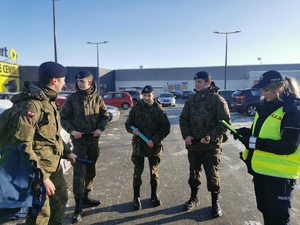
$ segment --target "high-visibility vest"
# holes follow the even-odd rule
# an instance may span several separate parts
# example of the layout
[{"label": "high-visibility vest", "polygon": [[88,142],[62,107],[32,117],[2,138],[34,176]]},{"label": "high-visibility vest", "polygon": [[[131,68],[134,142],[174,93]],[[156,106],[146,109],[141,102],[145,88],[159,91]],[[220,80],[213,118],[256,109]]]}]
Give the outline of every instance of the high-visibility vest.
[{"label": "high-visibility vest", "polygon": [[[253,171],[259,174],[267,175],[276,177],[292,179],[296,179],[300,174],[300,144],[297,149],[293,154],[285,155],[280,155],[259,150],[260,149],[255,149],[252,158],[251,162],[251,166]],[[280,129],[281,121],[284,115],[283,108],[281,107],[268,116],[264,122],[260,130],[258,137],[264,139],[281,140]],[[253,124],[252,135],[254,132],[257,120],[259,117],[257,113],[256,113]],[[242,158],[245,160],[248,156],[249,150],[246,149],[242,154]]]}]

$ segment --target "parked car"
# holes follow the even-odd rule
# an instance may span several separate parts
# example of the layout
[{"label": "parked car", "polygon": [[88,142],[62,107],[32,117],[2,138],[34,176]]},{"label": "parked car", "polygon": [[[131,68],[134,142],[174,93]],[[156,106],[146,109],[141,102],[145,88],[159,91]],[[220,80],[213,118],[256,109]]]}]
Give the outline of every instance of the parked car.
[{"label": "parked car", "polygon": [[245,113],[250,116],[254,116],[256,112],[256,107],[255,105],[260,102],[260,100],[262,93],[260,89],[255,89],[247,88],[245,89],[239,89],[235,91],[232,95],[232,102],[231,104],[232,108],[237,110],[237,112],[241,113]]},{"label": "parked car", "polygon": [[169,92],[172,93],[176,99],[181,98],[181,92],[176,90]]},{"label": "parked car", "polygon": [[192,91],[186,91],[188,90],[182,92],[182,99],[187,99],[195,93]]},{"label": "parked car", "polygon": [[13,96],[19,93],[20,92],[0,92],[0,99],[9,99]]},{"label": "parked car", "polygon": [[231,101],[232,103],[232,94],[236,91],[234,90],[221,90],[217,93],[220,95],[225,99],[229,108],[232,108]]},{"label": "parked car", "polygon": [[109,113],[110,119],[109,117],[109,122],[114,122],[118,120],[120,116],[120,112],[118,108],[114,106],[108,105],[106,105],[107,108]]},{"label": "parked car", "polygon": [[167,92],[163,92],[161,93],[160,94],[158,98],[157,98],[159,102],[162,102],[160,103],[164,106],[169,106],[167,105],[174,106],[175,108],[176,102],[175,98],[172,93]]},{"label": "parked car", "polygon": [[[109,117],[109,122],[113,122],[119,119],[120,113],[119,109],[117,107],[109,105],[106,104],[106,106],[108,110],[110,118]],[[66,100],[66,97],[64,96],[58,96],[56,99],[56,103],[62,107]],[[1,111],[1,105],[0,107],[0,113]]]},{"label": "parked car", "polygon": [[114,106],[118,108],[122,108],[122,109],[126,110],[133,106],[133,100],[130,94],[126,92],[109,92],[103,95],[103,99],[105,103],[105,104]]},{"label": "parked car", "polygon": [[139,91],[135,90],[125,90],[127,91],[123,91],[129,93],[131,96],[133,100],[134,105],[135,104],[141,100],[142,99],[142,95]]}]

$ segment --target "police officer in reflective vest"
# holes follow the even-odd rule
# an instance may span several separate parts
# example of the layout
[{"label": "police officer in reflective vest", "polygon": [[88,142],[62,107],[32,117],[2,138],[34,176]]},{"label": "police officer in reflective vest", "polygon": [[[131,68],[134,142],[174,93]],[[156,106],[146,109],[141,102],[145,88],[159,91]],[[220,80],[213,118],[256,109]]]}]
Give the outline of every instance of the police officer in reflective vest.
[{"label": "police officer in reflective vest", "polygon": [[245,145],[246,149],[241,154],[242,159],[245,161],[248,167],[248,172],[253,175],[254,187],[257,205],[258,210],[262,212],[265,225],[277,225],[290,224],[290,217],[292,193],[297,179],[300,173],[300,149],[299,142],[300,132],[299,87],[295,79],[289,77],[285,77],[278,72],[273,70],[264,73],[253,87],[261,89],[263,98],[257,106],[257,111],[251,128],[244,128],[237,129],[237,133],[244,137],[240,138],[235,135],[233,136],[237,138]]}]

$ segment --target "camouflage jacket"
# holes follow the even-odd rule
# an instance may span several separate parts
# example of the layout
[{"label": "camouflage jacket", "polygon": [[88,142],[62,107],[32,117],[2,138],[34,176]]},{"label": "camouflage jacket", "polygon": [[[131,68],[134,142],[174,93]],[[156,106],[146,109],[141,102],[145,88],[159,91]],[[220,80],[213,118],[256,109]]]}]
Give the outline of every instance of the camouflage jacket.
[{"label": "camouflage jacket", "polygon": [[70,133],[75,130],[82,133],[89,134],[94,131],[98,129],[104,131],[106,126],[108,122],[109,116],[106,106],[102,98],[96,91],[94,82],[92,88],[85,91],[80,90],[76,87],[77,91],[71,94],[67,97],[66,101],[63,106],[61,112],[61,122],[63,127],[66,131]]},{"label": "camouflage jacket", "polygon": [[26,145],[26,152],[30,155],[30,159],[36,160],[38,166],[42,171],[44,175],[44,179],[48,178],[52,172],[55,172],[59,164],[60,160],[62,154],[67,155],[71,153],[69,148],[64,149],[63,141],[60,135],[61,126],[60,123],[60,115],[58,110],[58,106],[55,102],[55,100],[57,93],[50,89],[41,85],[28,82],[24,82],[24,91],[21,93],[12,97],[13,109],[11,119],[11,129],[8,131],[10,139],[8,139],[6,145],[16,145],[22,143]]},{"label": "camouflage jacket", "polygon": [[138,130],[150,140],[155,144],[153,148],[148,147],[145,141],[138,136],[134,135],[132,139],[133,151],[134,154],[145,156],[149,156],[158,154],[162,149],[162,141],[170,132],[170,123],[165,112],[160,104],[156,101],[150,106],[143,102],[145,101],[141,101],[135,105],[131,110],[127,119],[125,125],[127,132],[132,133],[131,125],[138,129]]},{"label": "camouflage jacket", "polygon": [[204,90],[198,91],[186,101],[184,107],[180,116],[180,127],[183,139],[184,139],[188,136],[191,136],[195,139],[200,139],[208,135],[211,137],[211,143],[216,143],[221,146],[223,135],[226,131],[226,128],[217,120],[224,120],[230,123],[230,114],[228,106],[224,98],[216,93],[218,89],[215,87],[211,86]]}]

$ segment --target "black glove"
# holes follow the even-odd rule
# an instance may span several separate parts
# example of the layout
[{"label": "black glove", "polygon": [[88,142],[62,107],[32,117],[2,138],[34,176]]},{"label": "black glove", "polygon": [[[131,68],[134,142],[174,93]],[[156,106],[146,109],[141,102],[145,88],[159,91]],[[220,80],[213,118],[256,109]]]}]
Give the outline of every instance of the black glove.
[{"label": "black glove", "polygon": [[251,130],[250,128],[242,127],[243,128],[236,129],[237,133],[232,132],[232,131],[230,132],[233,136],[235,140],[242,138],[240,136],[244,137],[251,136]]},{"label": "black glove", "polygon": [[248,137],[243,137],[238,139],[243,143],[247,150],[248,149],[256,149],[256,145],[257,137],[251,136],[246,136]]}]

